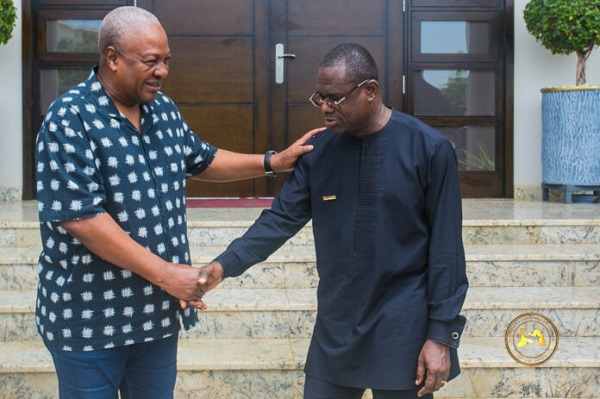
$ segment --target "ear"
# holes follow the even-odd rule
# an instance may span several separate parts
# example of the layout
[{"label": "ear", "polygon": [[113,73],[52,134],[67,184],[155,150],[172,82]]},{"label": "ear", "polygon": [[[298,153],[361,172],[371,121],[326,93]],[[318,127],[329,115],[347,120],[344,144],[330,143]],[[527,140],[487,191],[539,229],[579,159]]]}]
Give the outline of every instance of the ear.
[{"label": "ear", "polygon": [[374,79],[371,79],[365,86],[365,90],[367,94],[369,100],[371,101],[377,97],[379,93],[380,87],[380,85],[378,81]]},{"label": "ear", "polygon": [[118,60],[119,56],[116,50],[113,46],[108,46],[105,51],[104,57],[105,61],[106,64],[111,71],[116,72],[116,71],[118,67]]}]

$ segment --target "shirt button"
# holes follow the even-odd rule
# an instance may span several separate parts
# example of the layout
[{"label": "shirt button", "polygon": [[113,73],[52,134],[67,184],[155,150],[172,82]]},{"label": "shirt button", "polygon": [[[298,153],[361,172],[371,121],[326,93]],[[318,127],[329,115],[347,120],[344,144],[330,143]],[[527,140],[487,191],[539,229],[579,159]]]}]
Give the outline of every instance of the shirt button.
[{"label": "shirt button", "polygon": [[458,332],[453,332],[452,334],[452,338],[456,340],[459,339],[460,335]]}]

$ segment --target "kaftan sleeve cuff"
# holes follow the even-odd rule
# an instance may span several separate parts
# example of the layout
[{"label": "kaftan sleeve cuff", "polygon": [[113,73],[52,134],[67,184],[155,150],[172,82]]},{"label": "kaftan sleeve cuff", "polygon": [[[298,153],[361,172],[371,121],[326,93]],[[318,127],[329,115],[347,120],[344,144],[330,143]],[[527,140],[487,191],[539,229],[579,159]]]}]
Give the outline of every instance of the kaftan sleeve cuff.
[{"label": "kaftan sleeve cuff", "polygon": [[454,348],[458,348],[465,324],[466,320],[464,316],[460,315],[451,323],[446,323],[434,320],[430,320],[427,338]]},{"label": "kaftan sleeve cuff", "polygon": [[215,258],[214,261],[220,263],[223,269],[223,278],[236,277],[242,274],[245,270],[244,266],[237,255],[233,252],[224,252]]}]

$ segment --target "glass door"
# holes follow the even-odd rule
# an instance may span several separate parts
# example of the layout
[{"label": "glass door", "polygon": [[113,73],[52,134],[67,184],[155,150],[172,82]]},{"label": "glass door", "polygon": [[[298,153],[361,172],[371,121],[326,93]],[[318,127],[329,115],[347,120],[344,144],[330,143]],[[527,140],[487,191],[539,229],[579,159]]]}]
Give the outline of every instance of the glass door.
[{"label": "glass door", "polygon": [[464,197],[502,197],[507,194],[506,189],[508,179],[506,165],[507,134],[505,93],[507,84],[505,59],[503,13],[498,0],[476,1],[447,1],[413,0],[410,11],[410,22],[411,40],[407,60],[407,112],[416,116],[439,130],[451,139],[456,149]]}]

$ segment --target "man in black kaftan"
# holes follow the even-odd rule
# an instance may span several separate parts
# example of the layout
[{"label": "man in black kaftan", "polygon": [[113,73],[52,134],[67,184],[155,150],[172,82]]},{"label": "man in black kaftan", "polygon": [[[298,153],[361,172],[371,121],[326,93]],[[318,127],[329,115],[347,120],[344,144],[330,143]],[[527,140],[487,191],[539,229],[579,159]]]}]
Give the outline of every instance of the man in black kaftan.
[{"label": "man in black kaftan", "polygon": [[437,131],[412,117],[386,107],[381,102],[377,72],[351,62],[352,57],[366,58],[368,66],[375,66],[367,51],[358,45],[346,44],[333,49],[319,68],[318,89],[310,101],[324,112],[327,129],[310,140],[315,150],[303,156],[268,210],[264,211],[249,230],[206,267],[203,276],[212,288],[225,277],[238,276],[251,266],[265,259],[296,233],[312,218],[319,278],[317,319],[306,362],[305,398],[321,397],[313,381],[357,389],[357,396],[370,387],[376,399],[379,392],[403,391],[392,397],[405,398],[431,394],[459,373],[456,350],[466,321],[460,314],[468,286],[461,233],[462,213],[456,156],[450,141]]}]

